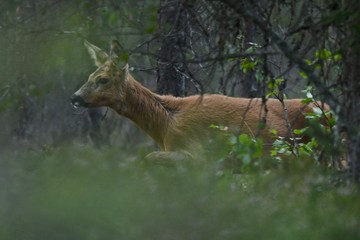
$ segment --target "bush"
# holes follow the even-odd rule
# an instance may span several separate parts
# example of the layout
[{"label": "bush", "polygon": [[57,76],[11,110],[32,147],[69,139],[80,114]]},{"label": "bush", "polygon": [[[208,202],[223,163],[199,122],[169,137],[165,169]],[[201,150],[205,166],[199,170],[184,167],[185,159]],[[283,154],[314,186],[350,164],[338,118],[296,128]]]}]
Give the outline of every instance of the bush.
[{"label": "bush", "polygon": [[[208,167],[176,170],[157,166],[149,167],[140,160],[131,160],[128,153],[111,148],[100,151],[87,147],[72,146],[46,151],[22,151],[4,154],[1,160],[2,179],[0,194],[0,202],[3,207],[0,213],[0,239],[162,239],[269,239],[269,237],[276,239],[333,239],[341,237],[345,239],[355,239],[360,237],[359,225],[360,221],[359,192],[350,186],[344,187],[333,187],[330,183],[331,175],[315,169],[299,173],[285,174],[281,169],[268,171],[257,174],[233,174],[226,171],[221,175],[216,174],[211,163]],[[248,141],[243,135],[239,140]],[[253,155],[257,152],[255,143]]]}]

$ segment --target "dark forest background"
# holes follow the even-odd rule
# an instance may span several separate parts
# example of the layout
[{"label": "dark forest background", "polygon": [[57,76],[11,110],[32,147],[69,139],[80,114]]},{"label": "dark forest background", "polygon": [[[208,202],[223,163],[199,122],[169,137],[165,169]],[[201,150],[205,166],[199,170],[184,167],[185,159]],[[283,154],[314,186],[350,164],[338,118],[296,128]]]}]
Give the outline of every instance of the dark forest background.
[{"label": "dark forest background", "polygon": [[[48,0],[0,0],[0,161],[0,205],[0,236],[4,239],[56,239],[143,239],[267,238],[271,235],[279,239],[304,239],[359,238],[359,205],[358,186],[351,183],[360,182],[360,60],[360,4],[357,0],[341,1],[320,1],[266,0],[250,1],[228,0],[217,1],[203,0],[78,0],[74,1]],[[207,93],[215,93],[241,97],[277,98],[280,102],[285,98],[304,98],[308,103],[319,99],[331,107],[335,122],[331,123],[332,129],[324,133],[315,126],[310,133],[314,140],[310,146],[290,146],[283,143],[274,148],[277,169],[262,169],[252,166],[251,175],[235,175],[231,172],[214,170],[216,164],[206,169],[171,170],[160,168],[147,168],[141,162],[141,158],[156,148],[153,142],[128,120],[105,108],[93,109],[74,109],[68,99],[86,80],[95,68],[83,44],[85,39],[107,51],[113,39],[117,39],[125,48],[132,76],[145,86],[158,93],[179,96]],[[241,156],[254,157],[247,152],[253,148],[251,140],[240,139],[247,148],[238,150]],[[290,166],[277,155],[288,152],[295,164]],[[344,158],[348,159],[348,168],[338,172],[338,162]],[[308,148],[320,145],[320,153]],[[312,160],[302,165],[303,158]]]}]

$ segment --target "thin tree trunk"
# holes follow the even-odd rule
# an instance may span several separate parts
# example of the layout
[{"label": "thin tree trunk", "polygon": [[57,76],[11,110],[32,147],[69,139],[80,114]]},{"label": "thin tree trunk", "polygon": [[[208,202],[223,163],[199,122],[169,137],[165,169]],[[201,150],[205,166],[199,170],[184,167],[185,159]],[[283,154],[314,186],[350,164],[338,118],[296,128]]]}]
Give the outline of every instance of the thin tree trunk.
[{"label": "thin tree trunk", "polygon": [[[260,87],[256,80],[255,75],[255,71],[250,69],[247,73],[245,73],[240,83],[240,97],[245,97],[249,98],[260,97]],[[256,27],[251,21],[245,21],[244,44],[245,42],[244,47],[245,47],[244,51],[248,49],[247,48],[251,47],[251,42],[258,42],[258,40],[260,40],[255,38],[259,36],[256,36]]]},{"label": "thin tree trunk", "polygon": [[359,78],[360,74],[360,46],[358,25],[360,17],[354,13],[360,12],[360,2],[357,0],[352,0],[348,5],[348,9],[353,11],[355,17],[349,24],[343,45],[344,53],[343,58],[344,64],[343,75],[341,80],[341,84],[344,89],[344,98],[345,104],[344,115],[348,118],[346,123],[348,157],[350,168],[349,170],[351,179],[356,182],[360,182],[360,82]]},{"label": "thin tree trunk", "polygon": [[184,64],[185,60],[185,54],[184,54],[186,43],[186,36],[185,32],[186,16],[182,8],[182,1],[178,0],[164,0],[161,5],[158,15],[161,32],[163,38],[161,47],[158,51],[158,57],[157,61],[158,67],[157,89],[160,94],[171,94],[175,96],[186,96],[186,87],[185,66]]}]

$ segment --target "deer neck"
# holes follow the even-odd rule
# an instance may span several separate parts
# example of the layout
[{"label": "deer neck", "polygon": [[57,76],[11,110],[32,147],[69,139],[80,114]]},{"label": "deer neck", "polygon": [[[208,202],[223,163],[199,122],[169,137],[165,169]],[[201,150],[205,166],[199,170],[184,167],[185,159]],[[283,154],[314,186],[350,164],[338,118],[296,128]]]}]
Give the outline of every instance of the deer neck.
[{"label": "deer neck", "polygon": [[164,138],[169,123],[170,117],[170,113],[164,106],[162,100],[160,96],[152,92],[143,86],[135,80],[130,76],[129,77],[124,95],[124,100],[117,104],[113,109],[121,115],[125,116],[131,120],[139,127],[145,131],[149,136],[153,138],[162,149],[164,149]]}]

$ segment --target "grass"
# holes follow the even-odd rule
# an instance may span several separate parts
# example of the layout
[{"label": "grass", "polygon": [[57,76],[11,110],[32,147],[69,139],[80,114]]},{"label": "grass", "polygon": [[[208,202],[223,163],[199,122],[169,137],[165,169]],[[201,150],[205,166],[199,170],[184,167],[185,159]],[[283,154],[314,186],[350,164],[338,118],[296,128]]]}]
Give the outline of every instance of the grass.
[{"label": "grass", "polygon": [[141,160],[131,160],[130,153],[120,150],[110,148],[99,151],[88,147],[75,146],[37,151],[22,151],[3,153],[0,160],[0,203],[2,207],[0,211],[0,239],[18,240],[65,239],[69,240],[90,239],[265,239],[360,239],[360,194],[355,186],[334,186],[331,182],[332,174],[316,168],[312,168],[290,171],[274,170],[249,174],[234,175],[229,172],[218,174],[212,165],[178,170],[146,165]]}]

